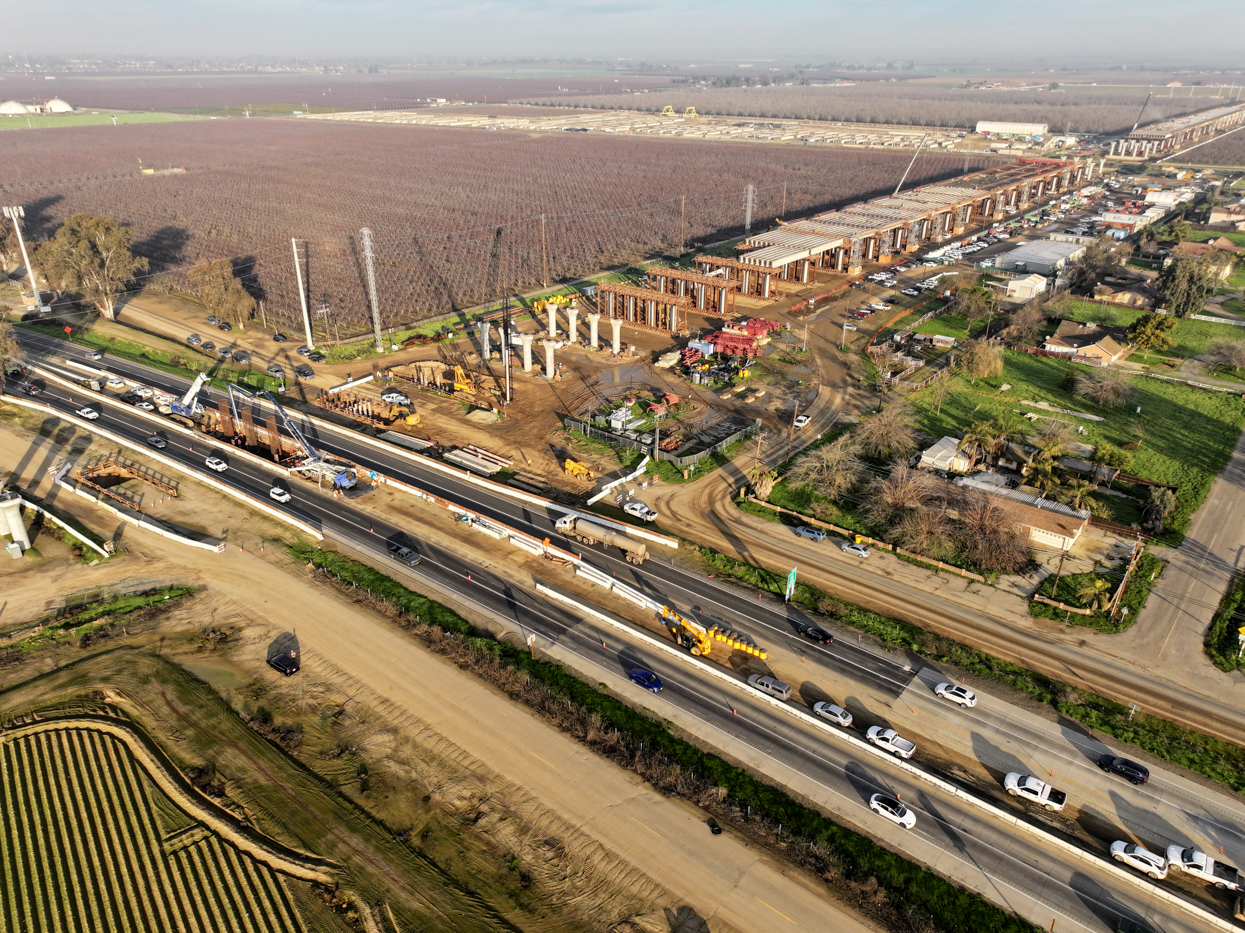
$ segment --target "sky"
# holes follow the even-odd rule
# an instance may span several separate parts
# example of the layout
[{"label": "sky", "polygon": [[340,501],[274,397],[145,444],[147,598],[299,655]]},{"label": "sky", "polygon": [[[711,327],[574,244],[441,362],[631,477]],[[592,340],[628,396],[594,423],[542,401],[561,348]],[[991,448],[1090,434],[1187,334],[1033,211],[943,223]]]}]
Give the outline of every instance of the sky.
[{"label": "sky", "polygon": [[1045,57],[1105,65],[1123,61],[1153,61],[1245,66],[1245,3],[1236,0],[951,0],[655,0],[37,0],[6,8],[4,33],[12,44],[2,52],[65,56],[270,56],[443,58],[622,57],[693,61],[765,57],[802,61],[914,59],[921,62]]}]

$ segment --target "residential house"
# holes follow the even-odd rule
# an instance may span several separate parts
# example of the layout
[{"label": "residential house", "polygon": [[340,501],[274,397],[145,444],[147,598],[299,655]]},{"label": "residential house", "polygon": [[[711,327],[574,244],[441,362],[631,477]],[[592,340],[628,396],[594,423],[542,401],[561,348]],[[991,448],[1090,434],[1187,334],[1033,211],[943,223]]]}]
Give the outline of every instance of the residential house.
[{"label": "residential house", "polygon": [[1245,231],[1245,205],[1240,200],[1236,202],[1222,206],[1213,207],[1210,212],[1208,222],[1211,226],[1225,225],[1237,231]]},{"label": "residential house", "polygon": [[968,456],[960,451],[961,441],[954,437],[944,437],[920,454],[919,466],[931,469],[960,473],[967,472],[970,468],[971,464]]},{"label": "residential house", "polygon": [[1163,265],[1169,264],[1176,255],[1200,256],[1207,258],[1212,262],[1221,263],[1219,278],[1224,281],[1232,275],[1233,262],[1243,250],[1223,236],[1212,240],[1200,243],[1182,242],[1172,248],[1172,255]]},{"label": "residential house", "polygon": [[1059,325],[1055,333],[1045,341],[1044,349],[1052,353],[1090,360],[1102,364],[1114,363],[1127,354],[1128,346],[1126,330],[1122,328],[1105,328],[1095,324],[1063,320]]},{"label": "residential house", "polygon": [[1000,486],[992,477],[974,474],[954,479],[955,485],[978,489],[990,496],[1019,526],[1027,531],[1030,542],[1037,547],[1067,551],[1075,544],[1089,523],[1090,513],[1086,510],[1077,510],[1061,503]]}]

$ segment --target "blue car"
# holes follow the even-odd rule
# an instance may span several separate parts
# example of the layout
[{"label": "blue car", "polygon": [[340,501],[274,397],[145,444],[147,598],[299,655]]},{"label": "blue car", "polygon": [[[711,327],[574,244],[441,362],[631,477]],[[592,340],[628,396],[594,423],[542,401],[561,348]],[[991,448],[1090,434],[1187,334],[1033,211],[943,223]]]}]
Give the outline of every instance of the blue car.
[{"label": "blue car", "polygon": [[663,686],[662,682],[654,673],[642,668],[634,668],[629,671],[629,676],[632,681],[638,685],[655,693],[661,692]]}]

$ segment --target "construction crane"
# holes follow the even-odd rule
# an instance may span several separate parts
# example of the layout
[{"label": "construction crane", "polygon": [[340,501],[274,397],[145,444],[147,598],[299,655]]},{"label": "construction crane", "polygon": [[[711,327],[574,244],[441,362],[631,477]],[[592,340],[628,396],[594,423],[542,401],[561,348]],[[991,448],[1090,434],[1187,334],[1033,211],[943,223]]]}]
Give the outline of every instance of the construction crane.
[{"label": "construction crane", "polygon": [[[329,480],[335,490],[347,490],[357,486],[357,474],[351,464],[330,459],[328,455],[315,448],[276,399],[265,389],[261,389],[262,394],[268,399],[281,419],[283,426],[302,451],[304,458],[289,469],[291,474],[298,474],[321,482]],[[254,400],[255,394],[230,383],[230,396],[233,403],[233,390]]]},{"label": "construction crane", "polygon": [[692,620],[685,618],[667,606],[663,606],[661,612],[664,623],[677,643],[689,650],[693,656],[706,656],[710,654],[712,643],[712,634],[708,628]]},{"label": "construction crane", "polygon": [[465,393],[474,394],[475,387],[472,381],[466,374],[461,365],[455,365],[453,370],[454,374],[454,391]]},{"label": "construction crane", "polygon": [[207,373],[200,372],[187,391],[179,401],[170,402],[168,407],[170,412],[185,417],[192,418],[202,415],[204,410],[202,406],[197,402],[196,397],[200,389],[208,379]]}]

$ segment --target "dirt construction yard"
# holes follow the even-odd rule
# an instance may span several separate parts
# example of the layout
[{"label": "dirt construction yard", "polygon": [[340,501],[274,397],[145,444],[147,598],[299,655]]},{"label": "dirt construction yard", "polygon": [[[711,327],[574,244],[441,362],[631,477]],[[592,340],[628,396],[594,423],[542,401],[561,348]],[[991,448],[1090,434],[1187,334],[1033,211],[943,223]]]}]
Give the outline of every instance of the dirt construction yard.
[{"label": "dirt construction yard", "polygon": [[[59,490],[54,504],[103,537],[117,540],[124,554],[94,567],[71,559],[68,548],[45,532],[35,541],[40,556],[0,564],[0,629],[38,617],[65,595],[106,585],[185,583],[206,588],[193,602],[197,616],[167,623],[191,632],[223,627],[234,631],[228,656],[188,665],[238,707],[254,681],[289,705],[319,705],[329,696],[358,707],[361,754],[373,756],[373,772],[409,775],[411,782],[430,787],[433,804],[451,810],[485,806],[506,813],[504,820],[478,820],[485,845],[514,852],[560,909],[578,914],[585,929],[659,931],[790,929],[873,930],[873,924],[827,900],[816,881],[731,834],[709,836],[703,813],[689,804],[663,797],[630,773],[595,755],[495,689],[429,652],[376,614],[315,579],[278,544],[291,533],[215,492],[179,475],[182,492],[173,521],[195,515],[208,533],[225,531],[229,544],[223,554],[185,547],[126,527],[118,535],[115,517]],[[0,424],[0,478],[36,496],[50,496],[47,467],[63,458],[71,445],[85,457],[95,451],[87,432],[39,436],[37,421],[15,416],[9,408]],[[265,668],[265,648],[283,631],[297,634],[304,670],[286,682]],[[38,653],[25,662],[31,675],[62,661]],[[561,856],[545,859],[551,844]]]}]

